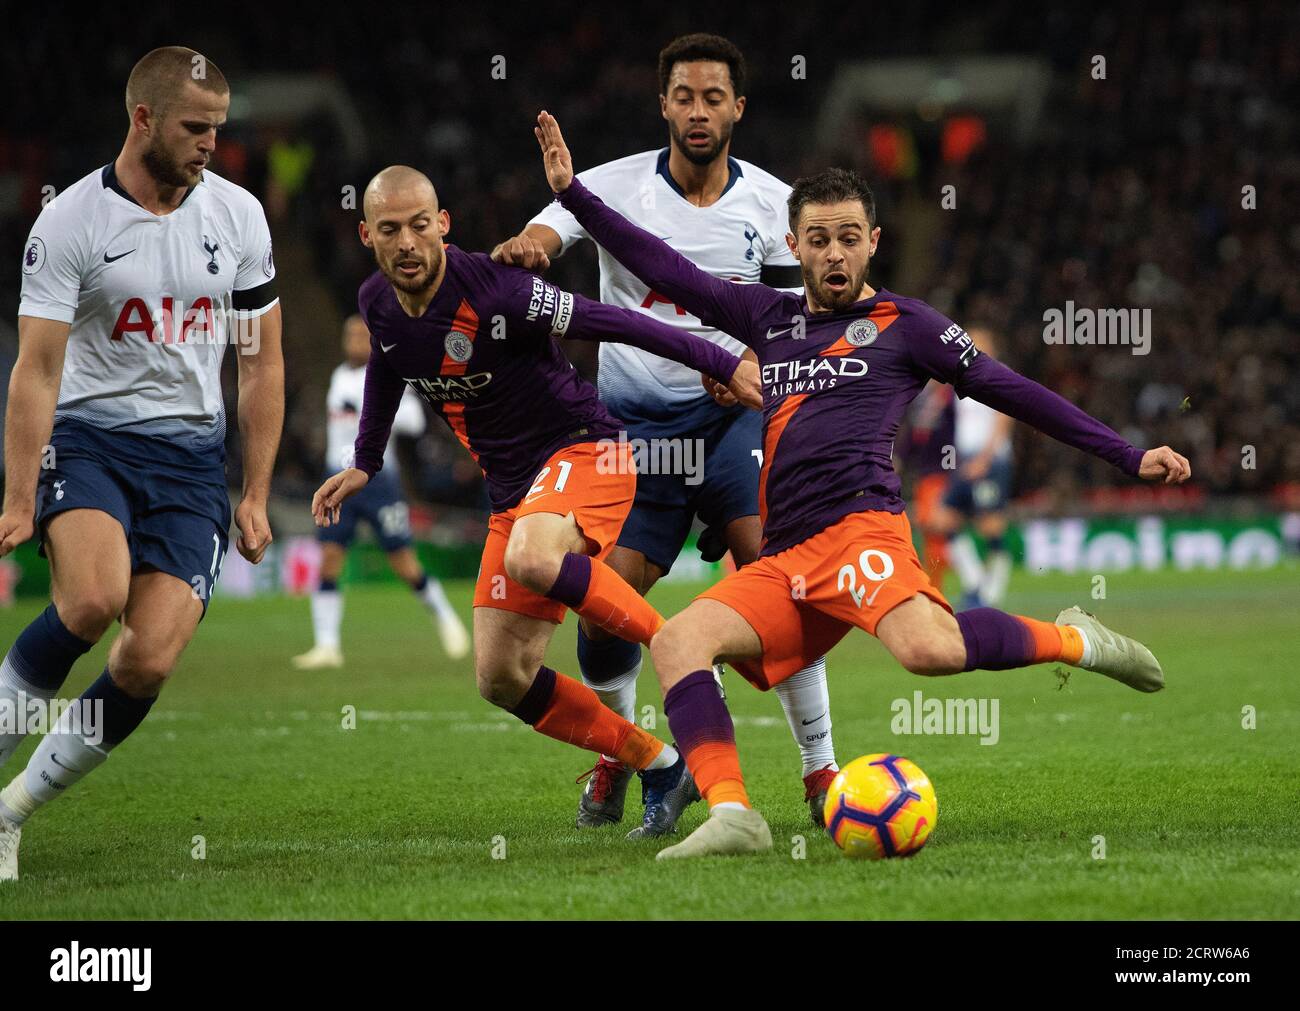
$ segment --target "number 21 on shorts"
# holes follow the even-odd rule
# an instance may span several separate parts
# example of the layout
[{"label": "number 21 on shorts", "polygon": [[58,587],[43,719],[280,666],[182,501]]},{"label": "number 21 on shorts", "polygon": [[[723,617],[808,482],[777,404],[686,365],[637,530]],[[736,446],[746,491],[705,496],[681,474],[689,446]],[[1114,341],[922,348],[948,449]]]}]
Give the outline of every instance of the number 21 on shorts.
[{"label": "number 21 on shorts", "polygon": [[[861,609],[867,588],[866,584],[857,585],[857,573],[859,569],[867,581],[881,583],[889,578],[894,572],[894,563],[890,555],[877,549],[865,549],[859,554],[856,567],[850,563],[843,565],[838,572],[837,583],[837,590],[846,589],[857,607]],[[868,607],[874,603],[877,588],[867,600]]]},{"label": "number 21 on shorts", "polygon": [[[572,466],[571,462],[564,460],[556,461],[555,469],[556,473],[552,490],[559,494],[564,491]],[[546,491],[546,481],[552,470],[552,466],[546,466],[538,474],[534,483],[530,488],[525,498],[530,499]]]}]

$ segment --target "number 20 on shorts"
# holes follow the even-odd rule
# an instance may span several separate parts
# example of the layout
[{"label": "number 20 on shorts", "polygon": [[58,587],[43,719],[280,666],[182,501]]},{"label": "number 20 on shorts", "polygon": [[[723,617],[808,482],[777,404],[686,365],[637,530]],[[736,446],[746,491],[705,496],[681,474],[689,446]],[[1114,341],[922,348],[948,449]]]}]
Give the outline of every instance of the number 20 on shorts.
[{"label": "number 20 on shorts", "polygon": [[[857,568],[851,563],[843,565],[838,572],[837,589],[841,590],[846,589],[857,607],[861,608],[867,589],[866,584],[857,585],[857,572],[859,568],[866,580],[872,582],[884,582],[894,573],[894,563],[890,555],[877,549],[865,549],[859,554]],[[873,592],[870,603],[875,601]]]}]

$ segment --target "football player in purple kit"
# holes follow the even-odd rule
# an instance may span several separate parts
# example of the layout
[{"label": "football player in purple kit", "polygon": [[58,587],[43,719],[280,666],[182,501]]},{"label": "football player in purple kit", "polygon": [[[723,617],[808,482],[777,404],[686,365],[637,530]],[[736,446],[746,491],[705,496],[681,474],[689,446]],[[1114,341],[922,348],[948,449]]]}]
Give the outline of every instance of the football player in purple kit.
[{"label": "football player in purple kit", "polygon": [[880,237],[871,190],[855,173],[833,168],[796,182],[789,200],[792,250],[803,268],[805,298],[760,285],[718,281],[608,207],[573,177],[571,158],[554,117],[542,112],[535,129],[552,189],[594,239],[655,290],[747,344],[763,365],[764,457],[760,494],[765,539],[759,560],[722,580],[664,626],[650,644],[672,731],[711,813],[686,840],[659,852],[659,859],[763,851],[773,844],[763,816],[750,807],[737,755],[732,721],[713,679],[712,663],[723,658],[764,691],[832,648],[854,626],[875,635],[909,672],[944,676],[974,669],[1004,670],[1057,660],[1100,673],[1147,693],[1164,687],[1162,668],[1145,645],[1113,631],[1078,607],[1066,608],[1051,623],[981,607],[955,615],[917,559],[889,451],[902,414],[927,381],[934,379],[1138,477],[1178,483],[1190,477],[1189,461],[1166,446],[1143,452],[1063,398],[979,352],[965,331],[924,302],[869,286],[869,264]]},{"label": "football player in purple kit", "polygon": [[[584,170],[583,184],[638,225],[659,235],[708,273],[735,281],[759,280],[778,288],[798,288],[803,278],[785,240],[788,185],[750,161],[732,156],[735,133],[748,111],[745,56],[731,41],[716,35],[694,33],[673,39],[658,53],[659,102],[669,144]],[[697,542],[703,559],[716,560],[729,550],[736,567],[757,559],[761,537],[758,502],[762,418],[757,412],[711,399],[690,371],[626,345],[601,346],[596,384],[603,402],[626,426],[628,440],[648,449],[649,472],[638,474],[637,497],[609,560],[611,567],[645,594],[674,567],[697,517],[704,527]],[[821,657],[774,689],[799,750],[803,794],[814,823],[821,827],[827,789],[837,772],[825,659]],[[582,677],[612,710],[633,717],[642,648],[579,622],[578,659]],[[600,255],[600,300],[638,311],[742,353],[735,338],[712,329],[646,286],[608,254]],[[569,213],[552,200],[518,235],[492,251],[496,261],[540,271],[587,235]],[[591,771],[578,803],[577,827],[596,827],[621,822],[632,770],[602,757]],[[656,447],[697,446],[698,468],[654,466]],[[668,828],[653,792],[641,783],[645,817],[634,833]]]},{"label": "football player in purple kit", "polygon": [[321,527],[338,521],[341,502],[364,488],[380,467],[402,393],[408,384],[440,415],[479,464],[487,479],[492,513],[474,600],[474,651],[479,693],[546,736],[616,758],[656,779],[666,804],[682,808],[700,796],[679,752],[604,706],[590,688],[543,665],[544,651],[567,608],[620,637],[647,644],[664,619],[605,563],[635,496],[636,474],[628,444],[617,439],[621,426],[559,350],[557,338],[621,340],[714,376],[752,407],[761,403],[757,368],[716,345],[633,312],[562,292],[535,275],[443,243],[451,223],[427,177],[408,166],[391,166],[375,176],[366,189],[360,240],[374,251],[379,270],[361,285],[358,305],[372,337],[354,465],[329,478],[314,495],[313,514]]}]

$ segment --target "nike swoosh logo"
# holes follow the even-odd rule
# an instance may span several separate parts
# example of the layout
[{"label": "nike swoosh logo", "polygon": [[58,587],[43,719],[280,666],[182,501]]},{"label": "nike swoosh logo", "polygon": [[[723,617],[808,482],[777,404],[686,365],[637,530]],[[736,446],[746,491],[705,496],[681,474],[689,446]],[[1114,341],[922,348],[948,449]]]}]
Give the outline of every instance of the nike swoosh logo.
[{"label": "nike swoosh logo", "polygon": [[135,251],[134,248],[123,253],[111,257],[106,251],[104,255],[104,263],[111,263],[124,257]]},{"label": "nike swoosh logo", "polygon": [[382,351],[387,352],[396,346],[396,342],[390,345],[384,345],[381,341],[380,346]]},{"label": "nike swoosh logo", "polygon": [[78,770],[72,767],[66,765],[58,760],[56,753],[52,753],[50,757],[52,762],[68,771],[77,772]]},{"label": "nike swoosh logo", "polygon": [[882,589],[884,584],[882,582],[870,596],[865,598],[864,603],[868,606],[872,606],[881,589]]},{"label": "nike swoosh logo", "polygon": [[766,339],[770,340],[788,333],[794,328],[789,327],[782,330],[776,331],[769,328],[766,334]]},{"label": "nike swoosh logo", "polygon": [[812,720],[801,720],[802,726],[808,726],[819,721],[825,717],[828,713],[823,713],[822,715]]}]

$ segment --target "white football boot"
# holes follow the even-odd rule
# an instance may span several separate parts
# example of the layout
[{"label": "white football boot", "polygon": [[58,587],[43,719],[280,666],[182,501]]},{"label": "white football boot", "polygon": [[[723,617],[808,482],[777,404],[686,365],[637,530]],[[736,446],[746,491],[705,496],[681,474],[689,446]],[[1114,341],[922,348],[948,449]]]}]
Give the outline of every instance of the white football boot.
[{"label": "white football boot", "polygon": [[1073,626],[1081,630],[1086,637],[1091,653],[1089,663],[1076,664],[1084,669],[1100,673],[1142,692],[1155,692],[1164,688],[1164,678],[1161,666],[1149,649],[1138,641],[1108,629],[1093,615],[1076,606],[1060,611],[1055,623]]},{"label": "white football boot", "polygon": [[469,635],[459,616],[453,610],[435,614],[435,621],[443,650],[450,659],[460,660],[469,654],[471,645]]},{"label": "white football boot", "polygon": [[708,818],[682,842],[659,851],[656,860],[662,860],[713,855],[730,855],[763,852],[772,849],[773,842],[769,827],[760,812],[751,808],[741,809],[716,807],[711,810]]},{"label": "white football boot", "polygon": [[292,663],[295,668],[302,670],[313,670],[342,667],[344,662],[341,649],[334,647],[316,646],[305,653],[292,658]]},{"label": "white football boot", "polygon": [[21,827],[14,824],[0,814],[0,881],[18,880],[18,852],[21,833]]}]

